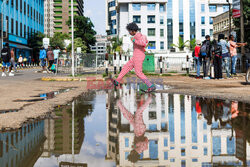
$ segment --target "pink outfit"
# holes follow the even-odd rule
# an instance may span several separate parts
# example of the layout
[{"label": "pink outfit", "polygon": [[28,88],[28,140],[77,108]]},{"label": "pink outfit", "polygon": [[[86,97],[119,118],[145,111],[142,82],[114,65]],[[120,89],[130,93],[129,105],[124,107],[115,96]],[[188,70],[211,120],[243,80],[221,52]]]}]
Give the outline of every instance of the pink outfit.
[{"label": "pink outfit", "polygon": [[[133,116],[123,105],[120,99],[118,102],[118,104],[117,104],[124,117],[127,119],[134,128],[134,133],[136,137],[139,137],[144,135],[146,131],[146,125],[144,124],[143,117],[143,112],[146,108],[151,102],[152,101],[150,97],[149,97],[145,103],[137,109],[137,110]],[[138,153],[142,153],[143,151],[148,149],[148,140],[146,137],[146,140],[142,142],[134,143],[136,144],[136,148],[135,149]]]},{"label": "pink outfit", "polygon": [[138,77],[149,87],[153,85],[152,84],[143,73],[142,70],[143,60],[144,62],[145,56],[145,47],[147,46],[148,42],[147,37],[138,32],[133,38],[133,49],[134,49],[133,53],[133,57],[125,64],[116,81],[120,83],[123,77],[130,71],[134,68],[137,76]]},{"label": "pink outfit", "polygon": [[230,52],[231,56],[236,56],[237,54],[236,46],[237,46],[236,42],[232,41],[229,41],[230,45]]}]

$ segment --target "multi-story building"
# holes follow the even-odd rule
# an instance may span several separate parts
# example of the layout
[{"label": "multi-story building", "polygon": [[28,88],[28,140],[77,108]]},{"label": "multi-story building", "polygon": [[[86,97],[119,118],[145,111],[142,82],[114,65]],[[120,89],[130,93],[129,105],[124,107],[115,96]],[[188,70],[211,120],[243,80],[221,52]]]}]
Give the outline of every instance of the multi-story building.
[{"label": "multi-story building", "polygon": [[52,37],[54,33],[54,0],[45,0],[44,3],[44,17],[45,15],[44,24],[44,34],[48,37]]},{"label": "multi-story building", "polygon": [[107,36],[99,35],[94,36],[96,37],[96,42],[95,46],[91,46],[91,51],[96,53],[98,55],[105,55],[103,54],[107,53],[107,46],[110,46],[111,42],[110,44],[110,41],[108,41]]},{"label": "multi-story building", "polygon": [[117,4],[117,0],[106,0],[106,29],[107,35],[112,36],[117,35],[117,9],[116,11]]},{"label": "multi-story building", "polygon": [[[223,35],[228,36],[229,34],[229,12],[224,12],[226,13],[223,13],[213,18],[213,34],[214,38],[216,38],[217,39],[219,34],[225,34]],[[235,28],[232,17],[231,18],[231,33]]]},{"label": "multi-story building", "polygon": [[[45,15],[45,34],[50,37],[51,35],[52,37],[55,32],[68,33],[72,33],[70,32],[70,28],[67,24],[67,20],[68,22],[70,15],[71,17],[71,0],[66,1],[60,0],[46,0]],[[79,16],[83,16],[84,12],[84,4],[83,0],[76,0],[78,1],[74,1],[74,14]]]},{"label": "multi-story building", "polygon": [[[139,1],[123,0],[111,1],[107,0],[107,10],[106,14],[107,18],[107,29],[108,35],[118,35],[122,38],[126,33],[126,24],[130,22],[136,22],[140,27],[143,34],[147,35],[151,44],[148,49],[157,52],[173,48],[171,44],[178,44],[180,36],[185,41],[195,39],[200,40],[204,40],[206,35],[213,35],[213,20],[212,18],[229,10],[229,5],[227,0],[166,0],[156,1],[152,0],[148,1],[137,0]],[[233,0],[229,0],[230,4]]]},{"label": "multi-story building", "polygon": [[4,5],[3,2],[5,1],[0,1],[0,6],[2,6],[2,10],[0,12],[3,16],[3,23],[4,25],[2,29],[0,25],[0,29],[4,31],[4,45],[6,41],[7,42],[8,42],[11,48],[15,48],[16,55],[19,57],[21,55],[30,59],[31,59],[31,48],[28,47],[28,39],[32,34],[37,33],[44,33],[44,0],[25,0],[27,1],[21,0],[7,0]]}]

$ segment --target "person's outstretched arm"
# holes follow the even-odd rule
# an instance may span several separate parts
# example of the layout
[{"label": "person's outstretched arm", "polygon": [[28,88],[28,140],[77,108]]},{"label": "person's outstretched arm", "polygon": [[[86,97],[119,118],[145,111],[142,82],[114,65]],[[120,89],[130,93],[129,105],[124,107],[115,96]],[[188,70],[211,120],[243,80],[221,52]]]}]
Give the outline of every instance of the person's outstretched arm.
[{"label": "person's outstretched arm", "polygon": [[145,110],[152,101],[152,98],[149,96],[146,101],[136,112],[141,113]]},{"label": "person's outstretched arm", "polygon": [[132,37],[133,44],[134,43],[137,45],[145,47],[147,46],[148,41],[146,37],[147,36],[142,35],[142,36],[135,35],[133,39]]}]

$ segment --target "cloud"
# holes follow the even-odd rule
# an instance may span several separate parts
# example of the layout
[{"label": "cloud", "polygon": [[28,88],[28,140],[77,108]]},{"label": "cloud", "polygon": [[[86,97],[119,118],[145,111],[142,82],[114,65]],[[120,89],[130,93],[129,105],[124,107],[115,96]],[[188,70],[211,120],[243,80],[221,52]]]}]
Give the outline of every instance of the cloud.
[{"label": "cloud", "polygon": [[95,133],[94,139],[95,139],[97,143],[101,143],[105,145],[106,143],[106,133],[100,134],[102,133],[97,133],[96,135]]},{"label": "cloud", "polygon": [[88,9],[88,10],[85,11],[85,16],[87,17],[91,17],[92,13],[92,11]]}]

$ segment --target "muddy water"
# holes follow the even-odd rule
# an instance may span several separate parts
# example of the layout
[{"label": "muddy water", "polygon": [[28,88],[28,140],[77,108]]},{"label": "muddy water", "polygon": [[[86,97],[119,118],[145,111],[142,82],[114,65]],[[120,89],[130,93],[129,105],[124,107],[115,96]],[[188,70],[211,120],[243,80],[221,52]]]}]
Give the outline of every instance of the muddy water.
[{"label": "muddy water", "polygon": [[18,130],[13,132],[4,132],[0,133],[0,166],[7,167],[15,166],[26,167],[32,166],[43,167],[68,166],[109,167],[118,166],[170,166],[179,167],[241,166],[250,166],[250,104],[203,98],[175,94],[157,93],[150,95],[141,93],[129,86],[125,86],[117,91],[112,90],[89,92],[76,99],[75,101],[64,106],[59,106],[54,110],[56,117],[30,123]]}]

